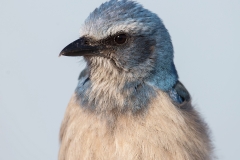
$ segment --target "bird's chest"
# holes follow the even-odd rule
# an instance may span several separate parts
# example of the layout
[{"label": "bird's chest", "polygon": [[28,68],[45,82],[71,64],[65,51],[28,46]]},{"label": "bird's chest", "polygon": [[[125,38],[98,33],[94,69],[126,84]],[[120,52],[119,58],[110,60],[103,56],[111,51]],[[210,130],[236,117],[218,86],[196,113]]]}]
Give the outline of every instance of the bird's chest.
[{"label": "bird's chest", "polygon": [[61,130],[61,145],[59,155],[59,157],[64,157],[63,159],[75,160],[76,159],[127,159],[131,160],[146,159],[174,159],[178,156],[178,160],[184,159],[188,159],[190,156],[188,152],[189,148],[195,149],[198,146],[193,142],[188,140],[192,138],[198,138],[192,131],[188,129],[189,127],[184,118],[174,106],[166,100],[160,101],[152,101],[148,109],[144,114],[136,116],[129,114],[121,115],[114,119],[106,117],[105,119],[97,115],[85,111],[76,103],[74,97],[68,106]]}]

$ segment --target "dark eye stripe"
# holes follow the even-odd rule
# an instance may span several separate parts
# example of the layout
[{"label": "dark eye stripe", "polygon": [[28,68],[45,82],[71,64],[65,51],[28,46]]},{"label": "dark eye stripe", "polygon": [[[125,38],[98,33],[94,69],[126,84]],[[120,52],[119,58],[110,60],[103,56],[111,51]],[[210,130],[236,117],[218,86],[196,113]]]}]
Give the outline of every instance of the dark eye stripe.
[{"label": "dark eye stripe", "polygon": [[126,43],[129,37],[128,34],[124,33],[118,33],[114,35],[112,35],[106,38],[101,40],[100,43],[108,45],[120,45]]}]

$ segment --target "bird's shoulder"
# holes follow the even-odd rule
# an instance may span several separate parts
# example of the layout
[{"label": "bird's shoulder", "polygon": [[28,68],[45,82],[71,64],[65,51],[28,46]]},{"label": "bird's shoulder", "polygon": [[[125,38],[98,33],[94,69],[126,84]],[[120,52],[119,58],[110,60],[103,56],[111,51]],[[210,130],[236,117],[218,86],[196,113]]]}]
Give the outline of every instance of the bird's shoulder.
[{"label": "bird's shoulder", "polygon": [[174,103],[176,103],[176,105],[181,107],[184,108],[185,104],[190,102],[191,98],[189,93],[185,86],[178,80],[174,86],[168,91],[169,96]]}]

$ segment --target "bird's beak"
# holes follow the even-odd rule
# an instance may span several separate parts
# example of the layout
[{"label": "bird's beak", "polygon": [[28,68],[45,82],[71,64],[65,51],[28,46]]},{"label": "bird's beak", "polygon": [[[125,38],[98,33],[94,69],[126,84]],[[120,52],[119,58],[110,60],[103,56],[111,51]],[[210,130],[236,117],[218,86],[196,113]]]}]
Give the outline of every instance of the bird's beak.
[{"label": "bird's beak", "polygon": [[82,37],[66,46],[60,53],[59,56],[80,56],[89,55],[93,55],[93,56],[98,54],[98,52],[97,52],[99,48],[100,47],[96,45],[94,46],[93,46],[89,44],[87,39],[84,37]]}]

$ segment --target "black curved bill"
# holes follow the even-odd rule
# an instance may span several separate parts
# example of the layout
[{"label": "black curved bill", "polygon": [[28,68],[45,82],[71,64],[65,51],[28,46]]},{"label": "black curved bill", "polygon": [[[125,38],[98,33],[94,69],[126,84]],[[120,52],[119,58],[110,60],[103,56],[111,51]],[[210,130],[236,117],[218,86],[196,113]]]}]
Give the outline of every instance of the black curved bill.
[{"label": "black curved bill", "polygon": [[81,38],[73,42],[68,45],[60,52],[59,56],[78,56],[91,55],[95,55],[99,52],[97,52],[99,48],[98,46],[92,46],[87,43],[89,41],[84,37]]}]

